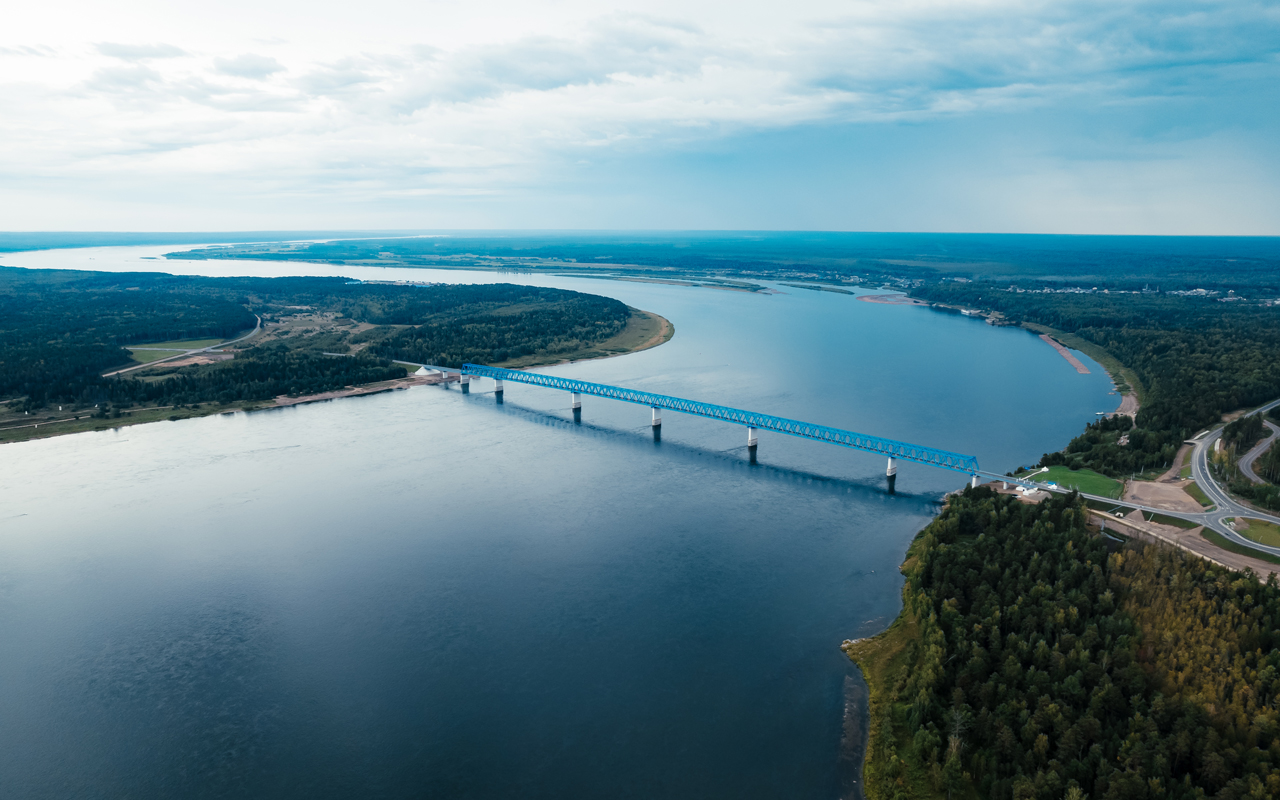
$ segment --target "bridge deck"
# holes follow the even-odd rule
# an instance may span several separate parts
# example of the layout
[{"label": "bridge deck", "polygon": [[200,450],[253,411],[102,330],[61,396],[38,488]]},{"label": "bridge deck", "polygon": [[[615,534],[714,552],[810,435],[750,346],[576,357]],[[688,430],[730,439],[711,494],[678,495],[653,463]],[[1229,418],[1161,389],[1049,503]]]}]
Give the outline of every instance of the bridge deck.
[{"label": "bridge deck", "polygon": [[461,374],[516,382],[619,400],[701,416],[830,443],[974,475],[979,471],[976,457],[785,418],[653,393],[529,372],[470,364],[465,364],[461,370]]}]

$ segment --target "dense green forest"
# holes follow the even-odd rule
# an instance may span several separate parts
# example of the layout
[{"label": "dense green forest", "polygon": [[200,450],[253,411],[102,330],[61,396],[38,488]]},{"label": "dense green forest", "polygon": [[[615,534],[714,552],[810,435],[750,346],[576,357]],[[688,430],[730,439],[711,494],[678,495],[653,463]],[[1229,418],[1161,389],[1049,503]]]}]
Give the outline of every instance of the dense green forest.
[{"label": "dense green forest", "polygon": [[[1107,350],[1141,377],[1147,389],[1134,429],[1095,425],[1071,442],[1063,453],[1046,454],[1041,464],[1090,468],[1116,477],[1168,465],[1185,438],[1219,421],[1222,414],[1280,397],[1280,306],[1219,302],[1212,298],[1171,296],[1162,294],[1072,294],[1008,291],[989,285],[941,283],[919,287],[913,294],[935,302],[986,308],[1001,312],[1012,322],[1033,322],[1073,333]],[[1128,445],[1118,444],[1122,433],[1129,433]]]},{"label": "dense green forest", "polygon": [[849,646],[850,654],[863,665],[878,664],[879,648],[901,647],[893,669],[872,671],[872,740],[866,772],[867,795],[874,800],[921,797],[1060,798],[1263,798],[1280,796],[1280,586],[1226,571],[1173,549],[1130,545],[1109,554],[1103,540],[1085,527],[1086,511],[1076,496],[1054,497],[1035,507],[980,487],[952,497],[943,513],[916,538],[905,562],[904,613],[885,635]]},{"label": "dense green forest", "polygon": [[[496,363],[511,357],[565,352],[608,339],[625,327],[631,311],[617,300],[565,290],[511,285],[398,286],[357,283],[338,278],[202,278],[149,273],[104,273],[0,268],[0,396],[28,411],[56,403],[76,406],[226,402],[267,399],[282,394],[305,394],[403,376],[405,368],[391,364],[389,358],[459,367],[463,362]],[[377,326],[358,334],[339,329],[244,349],[230,362],[178,369],[150,368],[146,379],[101,377],[103,372],[133,363],[126,346],[149,342],[198,339],[228,339],[254,328],[259,316],[269,322],[301,311]],[[324,350],[353,356],[345,358],[323,355]]]}]

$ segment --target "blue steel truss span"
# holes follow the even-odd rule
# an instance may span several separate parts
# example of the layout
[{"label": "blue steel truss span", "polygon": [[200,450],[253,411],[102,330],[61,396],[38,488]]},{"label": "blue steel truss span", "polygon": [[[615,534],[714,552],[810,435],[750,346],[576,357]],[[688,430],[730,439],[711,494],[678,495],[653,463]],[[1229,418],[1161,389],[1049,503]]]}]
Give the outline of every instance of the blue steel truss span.
[{"label": "blue steel truss span", "polygon": [[603,397],[706,417],[830,443],[975,475],[979,470],[976,457],[784,418],[653,393],[529,372],[470,364],[464,364],[461,374],[522,383]]}]

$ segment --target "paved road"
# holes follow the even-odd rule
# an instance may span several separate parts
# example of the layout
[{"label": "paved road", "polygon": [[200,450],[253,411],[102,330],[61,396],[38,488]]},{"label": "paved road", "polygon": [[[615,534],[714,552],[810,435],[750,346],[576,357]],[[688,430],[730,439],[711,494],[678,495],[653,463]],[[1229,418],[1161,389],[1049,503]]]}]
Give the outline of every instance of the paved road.
[{"label": "paved road", "polygon": [[[207,347],[183,351],[175,355],[104,374],[103,377],[110,377],[153,366],[164,362],[218,349],[244,341],[258,334],[262,326],[261,318],[255,314],[257,321],[255,328],[246,335],[230,341],[220,343]],[[153,348],[136,348],[140,349],[155,349]]]},{"label": "paved road", "polygon": [[[1214,509],[1206,514],[1213,522],[1211,527],[1229,539],[1244,545],[1276,555],[1280,555],[1280,548],[1265,546],[1246,539],[1226,526],[1223,520],[1229,517],[1245,516],[1280,524],[1280,517],[1254,509],[1231,498],[1212,476],[1208,464],[1208,456],[1213,447],[1213,443],[1221,437],[1223,428],[1220,426],[1199,439],[1192,453],[1192,476],[1200,488],[1216,505]],[[1263,413],[1280,405],[1279,399],[1261,407],[1252,413]]]},{"label": "paved road", "polygon": [[[1172,511],[1107,497],[1081,493],[1082,497],[1121,507],[1187,520],[1214,530],[1229,540],[1247,547],[1280,557],[1280,547],[1263,545],[1244,537],[1225,524],[1227,518],[1246,517],[1263,520],[1280,525],[1280,517],[1251,508],[1232,498],[1213,478],[1208,466],[1208,454],[1212,452],[1213,443],[1221,437],[1223,426],[1219,426],[1198,439],[1191,454],[1192,478],[1215,506],[1198,513]],[[1280,405],[1279,399],[1254,410],[1251,414],[1264,413]],[[1071,490],[1035,483],[1038,488],[1065,493]],[[996,475],[990,475],[997,480],[1004,480],[1029,485],[1032,481],[1011,479]]]},{"label": "paved road", "polygon": [[1255,474],[1253,465],[1257,458],[1270,448],[1280,434],[1280,428],[1268,420],[1264,420],[1264,424],[1271,430],[1271,435],[1260,442],[1240,459],[1239,464],[1242,473],[1250,480],[1255,483],[1264,483],[1265,481]]}]

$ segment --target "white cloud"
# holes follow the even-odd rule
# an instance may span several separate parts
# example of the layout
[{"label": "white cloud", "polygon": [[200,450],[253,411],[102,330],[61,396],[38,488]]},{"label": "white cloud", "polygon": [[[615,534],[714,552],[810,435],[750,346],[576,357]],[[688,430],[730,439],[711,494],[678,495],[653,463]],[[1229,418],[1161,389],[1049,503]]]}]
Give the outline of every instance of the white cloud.
[{"label": "white cloud", "polygon": [[137,44],[99,43],[96,48],[101,54],[112,58],[129,61],[176,58],[187,55],[182,49],[168,44]]},{"label": "white cloud", "polygon": [[243,54],[230,58],[214,58],[214,65],[218,72],[231,76],[255,79],[262,79],[279,72],[285,71],[285,67],[273,57],[253,54]]},{"label": "white cloud", "polygon": [[[168,17],[147,4],[149,17],[124,15],[117,29],[86,6],[86,27],[126,44],[76,38],[75,19],[59,41],[49,38],[60,28],[36,15],[0,34],[0,53],[18,66],[0,75],[0,176],[18,182],[79,175],[108,187],[115,176],[122,186],[146,175],[210,182],[229,197],[267,191],[292,196],[334,191],[365,199],[523,192],[583,159],[655,156],[732,137],[816,125],[920,125],[948,119],[990,119],[1064,105],[1099,109],[1181,103],[1168,119],[1195,118],[1186,108],[1244,80],[1276,81],[1280,18],[1273,4],[1049,2],[753,3],[686,5],[660,0],[650,16],[577,2],[371,8],[357,17],[272,3],[230,3],[220,18]],[[1150,129],[1131,145],[1162,133]],[[35,41],[58,41],[56,51]]]}]

